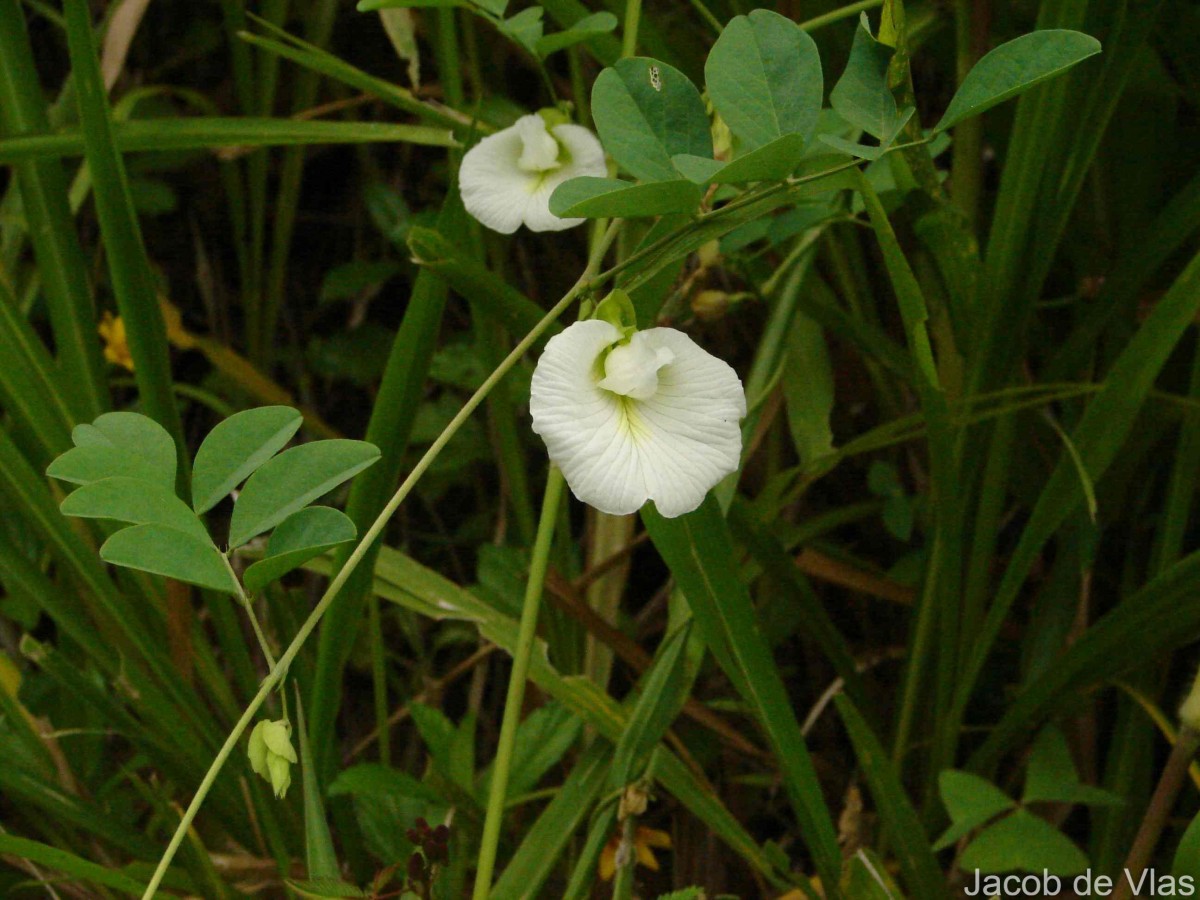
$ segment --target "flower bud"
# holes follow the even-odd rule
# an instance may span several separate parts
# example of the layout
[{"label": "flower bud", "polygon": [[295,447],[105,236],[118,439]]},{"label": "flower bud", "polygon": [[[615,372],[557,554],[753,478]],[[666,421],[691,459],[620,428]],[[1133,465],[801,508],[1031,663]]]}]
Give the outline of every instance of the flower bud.
[{"label": "flower bud", "polygon": [[692,311],[699,320],[709,322],[718,320],[724,317],[730,305],[730,296],[724,291],[708,289],[699,292],[692,299],[691,303]]},{"label": "flower bud", "polygon": [[275,796],[282,799],[291,783],[290,764],[297,763],[297,756],[290,742],[291,725],[287,720],[271,721],[263,720],[256,725],[249,738],[248,755],[253,770],[258,774],[271,783]]}]

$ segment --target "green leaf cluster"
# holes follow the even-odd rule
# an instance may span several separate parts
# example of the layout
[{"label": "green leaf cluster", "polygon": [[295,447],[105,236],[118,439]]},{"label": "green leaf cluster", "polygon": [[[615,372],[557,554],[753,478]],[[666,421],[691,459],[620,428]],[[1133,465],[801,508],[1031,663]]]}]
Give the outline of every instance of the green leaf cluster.
[{"label": "green leaf cluster", "polygon": [[254,408],[231,416],[213,428],[196,453],[193,470],[191,507],[175,495],[176,448],[168,432],[150,418],[133,412],[106,413],[72,431],[73,448],[58,456],[47,468],[48,476],[80,486],[63,500],[60,509],[66,515],[122,523],[100,548],[101,558],[110,563],[171,578],[232,595],[243,594],[228,559],[213,540],[201,517],[241,486],[230,519],[227,551],[232,551],[274,528],[261,559],[245,570],[244,586],[252,594],[318,555],[357,537],[353,523],[337,509],[309,505],[378,460],[379,450],[370,443],[338,439],[308,443],[280,452],[301,427],[302,414],[288,406]]},{"label": "green leaf cluster", "polygon": [[1029,758],[1022,797],[1019,804],[986,779],[965,771],[945,770],[939,775],[939,791],[952,823],[933,847],[940,850],[971,836],[959,860],[960,867],[988,874],[1015,871],[1040,872],[1044,870],[1059,876],[1071,876],[1086,870],[1090,861],[1080,848],[1049,822],[1028,808],[1033,804],[1117,805],[1122,800],[1106,790],[1082,784],[1062,731],[1052,726],[1045,728],[1036,739]]}]

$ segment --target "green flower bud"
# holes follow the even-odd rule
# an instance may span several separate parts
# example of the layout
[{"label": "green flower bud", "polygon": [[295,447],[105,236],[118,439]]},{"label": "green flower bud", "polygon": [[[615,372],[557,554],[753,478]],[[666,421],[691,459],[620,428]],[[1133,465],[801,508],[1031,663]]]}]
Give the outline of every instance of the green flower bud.
[{"label": "green flower bud", "polygon": [[287,720],[271,721],[264,720],[257,723],[249,738],[248,755],[253,770],[271,783],[276,797],[283,798],[291,782],[290,764],[297,762],[297,756],[290,742],[291,725]]}]

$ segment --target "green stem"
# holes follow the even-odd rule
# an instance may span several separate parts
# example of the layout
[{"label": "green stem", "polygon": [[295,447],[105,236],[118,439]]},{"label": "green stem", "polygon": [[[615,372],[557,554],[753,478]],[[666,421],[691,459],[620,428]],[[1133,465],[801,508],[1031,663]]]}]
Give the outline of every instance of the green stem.
[{"label": "green stem", "polygon": [[636,49],[641,10],[641,0],[626,0],[625,15],[622,43],[622,58],[629,57],[636,55]]},{"label": "green stem", "polygon": [[473,894],[474,900],[486,900],[490,891],[505,803],[505,798],[536,630],[544,583],[564,482],[561,472],[556,466],[550,466],[538,528],[531,559],[517,641],[514,652],[497,751],[491,781]]},{"label": "green stem", "polygon": [[[976,224],[982,183],[982,118],[974,115],[955,127],[952,154],[952,197],[973,228]],[[961,84],[976,61],[974,20],[973,9],[976,4],[970,0],[955,0],[956,51],[956,66],[957,84]]]},{"label": "green stem", "polygon": [[590,288],[596,278],[595,273],[621,225],[616,219],[595,249],[583,274],[567,293],[514,348],[468,400],[424,454],[364,535],[278,661],[261,684],[258,692],[232,730],[206,773],[143,894],[143,900],[153,897],[182,841],[221,769],[255,714],[283,676],[303,645],[388,522],[444,448],[500,380],[524,355],[585,289]]},{"label": "green stem", "polygon": [[245,610],[250,621],[254,632],[268,665],[268,669],[274,669],[277,664],[257,617],[252,604],[230,562],[228,557],[222,554],[222,559],[237,588],[239,602]]},{"label": "green stem", "polygon": [[620,847],[617,854],[617,864],[613,892],[613,900],[629,900],[633,897],[634,878],[637,856],[635,844],[636,840],[636,817],[629,815],[622,824],[622,835]]},{"label": "green stem", "polygon": [[390,765],[390,731],[385,649],[382,635],[381,614],[378,596],[372,590],[367,596],[368,626],[370,637],[374,709],[378,739],[378,750],[379,762],[384,765]]},{"label": "green stem", "polygon": [[850,17],[856,16],[862,12],[883,5],[883,0],[862,0],[799,23],[800,28],[810,32]]}]

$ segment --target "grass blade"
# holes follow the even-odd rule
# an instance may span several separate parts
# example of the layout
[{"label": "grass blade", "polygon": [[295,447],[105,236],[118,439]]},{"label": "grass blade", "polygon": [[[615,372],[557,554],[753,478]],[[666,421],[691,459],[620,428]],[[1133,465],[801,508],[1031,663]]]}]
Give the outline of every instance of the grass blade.
[{"label": "grass blade", "polygon": [[911,895],[927,900],[948,897],[947,887],[923,826],[881,744],[851,700],[846,695],[837,695],[835,702],[855,749],[861,770],[869,786],[884,826],[897,849],[898,861]]},{"label": "grass blade", "polygon": [[[94,327],[96,317],[88,281],[86,261],[77,239],[67,197],[67,182],[59,161],[39,158],[16,166],[16,177],[54,333],[55,344],[63,371],[74,388],[68,396],[78,419],[89,421],[110,406],[104,379],[105,369]],[[30,133],[46,133],[50,128],[19,0],[0,0],[0,129],[10,138]]]},{"label": "grass blade", "polygon": [[[459,146],[449,129],[382,122],[346,122],[249,117],[196,117],[184,118],[143,119],[113,123],[113,139],[117,148],[123,153],[209,149],[226,152],[243,148],[270,146],[297,146],[319,144],[407,143],[429,146],[454,147]],[[0,140],[0,164],[10,164],[27,160],[81,155],[85,152],[85,137],[79,130],[40,134],[29,134]]]},{"label": "grass blade", "polygon": [[156,295],[154,280],[130,197],[125,165],[114,142],[112,118],[94,47],[90,11],[86,0],[66,0],[64,11],[87,162],[92,173],[95,202],[105,245],[112,286],[126,329],[128,343],[135,365],[135,376],[145,412],[165,427],[176,443],[178,457],[177,492],[185,498],[188,494],[189,461],[185,451],[180,416],[174,399],[165,325]]},{"label": "grass blade", "polygon": [[648,505],[640,512],[652,539],[687,598],[701,634],[733,684],[751,706],[770,741],[780,765],[785,786],[806,845],[826,886],[838,884],[841,862],[833,826],[793,708],[770,651],[756,625],[752,602],[744,584],[739,580],[729,533],[716,501],[710,495],[696,512],[666,520]]}]

